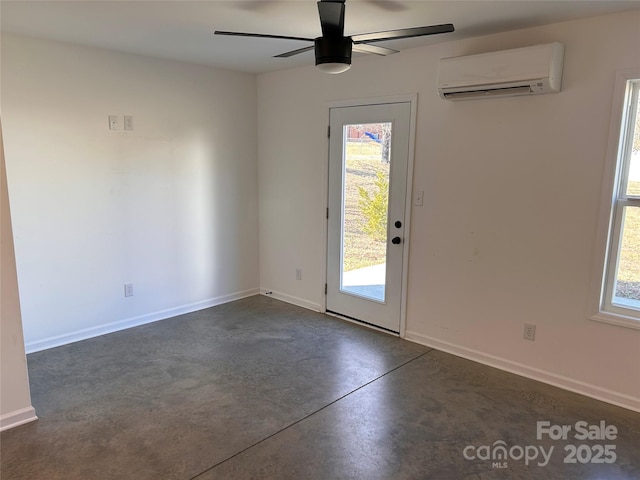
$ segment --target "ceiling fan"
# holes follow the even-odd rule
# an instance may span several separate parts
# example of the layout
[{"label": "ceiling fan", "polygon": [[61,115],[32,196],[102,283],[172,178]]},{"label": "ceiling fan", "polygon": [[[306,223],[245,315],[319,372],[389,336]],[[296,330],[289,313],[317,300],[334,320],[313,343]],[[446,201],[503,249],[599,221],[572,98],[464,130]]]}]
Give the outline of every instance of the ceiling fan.
[{"label": "ceiling fan", "polygon": [[316,66],[324,72],[335,74],[344,72],[350,68],[352,51],[382,55],[397,53],[398,51],[389,48],[373,45],[373,42],[385,41],[452,32],[454,31],[454,26],[450,24],[437,25],[409,28],[348,36],[344,36],[345,0],[321,0],[317,2],[322,32],[322,36],[314,39],[298,37],[223,31],[214,31],[218,35],[240,36],[264,38],[284,39],[313,42],[313,46],[305,47],[277,55],[274,57],[285,58],[315,49]]}]

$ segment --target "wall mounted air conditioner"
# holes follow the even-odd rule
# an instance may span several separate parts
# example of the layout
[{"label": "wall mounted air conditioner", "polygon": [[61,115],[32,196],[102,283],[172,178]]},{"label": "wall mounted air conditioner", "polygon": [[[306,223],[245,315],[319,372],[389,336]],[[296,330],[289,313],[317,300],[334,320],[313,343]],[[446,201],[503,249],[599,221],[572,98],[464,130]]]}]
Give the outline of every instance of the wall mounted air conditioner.
[{"label": "wall mounted air conditioner", "polygon": [[443,99],[458,100],[552,93],[560,91],[564,56],[564,47],[560,42],[468,56],[446,58],[440,59],[438,81],[438,92]]}]

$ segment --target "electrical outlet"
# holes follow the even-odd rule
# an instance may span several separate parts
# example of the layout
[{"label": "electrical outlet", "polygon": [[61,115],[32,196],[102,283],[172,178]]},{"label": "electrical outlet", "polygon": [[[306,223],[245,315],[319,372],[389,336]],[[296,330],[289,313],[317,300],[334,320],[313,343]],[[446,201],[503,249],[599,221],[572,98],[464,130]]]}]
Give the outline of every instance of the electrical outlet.
[{"label": "electrical outlet", "polygon": [[125,297],[129,297],[133,296],[133,284],[131,283],[126,283],[128,284],[124,284],[124,295]]},{"label": "electrical outlet", "polygon": [[132,131],[134,130],[133,125],[133,117],[129,115],[125,115],[123,118],[123,123],[125,132],[126,131]]},{"label": "electrical outlet", "polygon": [[532,324],[529,324],[525,323],[524,325],[524,329],[523,338],[527,340],[534,341],[535,341],[536,325]]},{"label": "electrical outlet", "polygon": [[300,268],[296,268],[296,280],[302,280],[302,269]]}]

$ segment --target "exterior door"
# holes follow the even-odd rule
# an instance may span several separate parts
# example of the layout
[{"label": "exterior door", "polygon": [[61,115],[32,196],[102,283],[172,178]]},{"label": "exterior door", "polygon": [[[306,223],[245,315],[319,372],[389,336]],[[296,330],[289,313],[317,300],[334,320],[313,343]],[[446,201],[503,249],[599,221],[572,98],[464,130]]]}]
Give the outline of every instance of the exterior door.
[{"label": "exterior door", "polygon": [[403,102],[363,106],[330,108],[328,241],[327,248],[327,290],[326,307],[327,311],[398,333],[401,319],[406,197],[411,117],[411,102]]}]

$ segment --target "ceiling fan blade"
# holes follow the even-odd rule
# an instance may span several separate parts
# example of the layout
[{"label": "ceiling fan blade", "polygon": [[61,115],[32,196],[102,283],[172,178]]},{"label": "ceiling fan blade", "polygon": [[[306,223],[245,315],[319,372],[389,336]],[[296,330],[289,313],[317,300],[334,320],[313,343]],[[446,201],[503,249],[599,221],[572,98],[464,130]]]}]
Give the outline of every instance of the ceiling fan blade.
[{"label": "ceiling fan blade", "polygon": [[368,53],[380,55],[388,55],[398,53],[398,50],[391,49],[370,44],[366,43],[362,43],[358,44],[353,44],[353,51],[363,53]]},{"label": "ceiling fan blade", "polygon": [[342,37],[344,34],[344,29],[345,7],[344,1],[337,1],[326,0],[317,2],[323,37]]},{"label": "ceiling fan blade", "polygon": [[455,27],[451,24],[443,24],[441,25],[436,25],[420,27],[402,29],[356,35],[352,36],[353,41],[357,43],[365,43],[396,39],[401,39],[422,36],[452,32],[453,32]]},{"label": "ceiling fan blade", "polygon": [[306,47],[276,55],[275,54],[274,58],[285,58],[302,53],[309,51],[314,50],[315,46],[308,46],[310,47]]},{"label": "ceiling fan blade", "polygon": [[264,34],[248,33],[238,32],[220,31],[216,31],[213,33],[217,35],[237,36],[263,38],[282,39],[290,40],[307,41],[312,42],[315,40],[313,39],[299,37],[287,36]]}]

